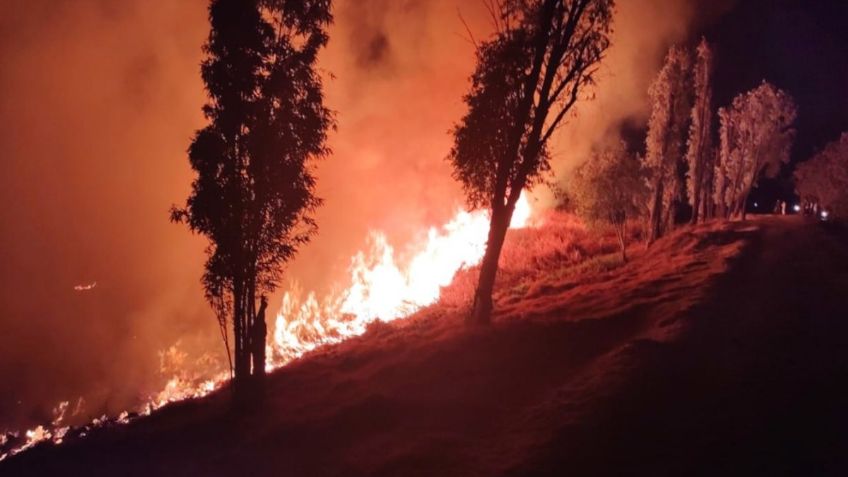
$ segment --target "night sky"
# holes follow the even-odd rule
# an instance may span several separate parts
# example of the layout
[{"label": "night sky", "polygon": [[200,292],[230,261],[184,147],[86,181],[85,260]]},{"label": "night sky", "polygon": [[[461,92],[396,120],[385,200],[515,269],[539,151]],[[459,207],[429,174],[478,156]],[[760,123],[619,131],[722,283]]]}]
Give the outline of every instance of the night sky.
[{"label": "night sky", "polygon": [[[848,19],[848,2],[837,0],[746,0],[740,2],[714,24],[704,29],[703,33],[717,48],[715,98],[719,106],[728,105],[739,92],[754,88],[764,79],[789,92],[796,101],[798,108],[797,135],[792,154],[793,164],[807,159],[829,142],[837,139],[848,127],[848,30],[845,26]],[[784,169],[778,181],[763,180],[761,187],[752,194],[751,202],[759,201],[770,203],[776,196],[789,201],[793,192],[789,178],[792,170],[792,166]]]}]

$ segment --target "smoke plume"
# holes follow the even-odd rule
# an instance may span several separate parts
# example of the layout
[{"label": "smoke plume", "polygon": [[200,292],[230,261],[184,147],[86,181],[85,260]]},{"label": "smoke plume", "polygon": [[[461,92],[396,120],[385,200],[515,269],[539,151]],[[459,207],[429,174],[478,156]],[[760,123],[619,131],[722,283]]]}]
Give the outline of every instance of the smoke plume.
[{"label": "smoke plume", "polygon": [[[200,48],[208,32],[205,1],[15,0],[6,3],[0,22],[0,125],[0,201],[0,264],[0,384],[0,429],[44,419],[56,402],[86,396],[89,415],[119,411],[160,384],[158,351],[178,343],[196,354],[208,351],[223,357],[212,313],[204,303],[200,286],[204,241],[168,221],[168,207],[185,199],[192,179],[185,152],[193,132],[203,125],[204,88],[199,78]],[[364,246],[368,229],[384,230],[392,243],[402,245],[449,217],[464,201],[444,159],[451,145],[450,128],[464,113],[463,99],[474,64],[474,47],[460,15],[477,42],[490,35],[492,24],[482,2],[454,0],[338,0],[330,45],[322,57],[328,105],[338,113],[338,131],[331,136],[332,156],[318,164],[319,194],[327,201],[317,216],[321,232],[290,267],[288,276],[321,293],[343,278],[352,253]],[[690,37],[698,8],[694,0],[620,0],[614,43],[602,71],[595,100],[582,105],[554,141],[554,168],[558,177],[583,160],[591,146],[616,134],[624,122],[643,123],[647,115],[646,90],[668,44]],[[73,288],[96,281],[98,286],[84,292]]]}]

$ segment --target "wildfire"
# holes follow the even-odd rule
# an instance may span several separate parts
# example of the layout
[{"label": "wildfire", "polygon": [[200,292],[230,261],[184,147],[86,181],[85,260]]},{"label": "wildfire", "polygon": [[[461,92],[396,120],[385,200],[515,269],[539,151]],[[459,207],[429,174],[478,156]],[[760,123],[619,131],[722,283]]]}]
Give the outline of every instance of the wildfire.
[{"label": "wildfire", "polygon": [[[284,294],[282,307],[276,318],[274,340],[270,351],[275,358],[274,366],[279,366],[323,344],[340,342],[349,337],[362,334],[370,323],[379,320],[386,322],[405,317],[438,300],[441,288],[450,284],[457,271],[477,264],[482,260],[489,231],[489,217],[486,211],[470,212],[459,210],[451,221],[441,227],[430,227],[424,241],[409,247],[412,257],[405,265],[398,265],[394,249],[381,231],[370,233],[368,252],[361,251],[352,258],[350,269],[350,285],[344,292],[326,297],[320,301],[310,292],[302,301],[297,290]],[[523,194],[516,206],[510,228],[524,228],[530,219],[532,208]]]},{"label": "wildfire", "polygon": [[[460,269],[478,264],[483,256],[488,235],[489,217],[486,211],[470,212],[459,210],[451,221],[440,227],[431,227],[422,241],[407,247],[410,259],[400,262],[384,233],[376,231],[370,233],[368,250],[359,252],[351,259],[349,284],[342,292],[329,295],[319,301],[311,291],[304,296],[297,288],[286,292],[276,318],[273,340],[267,344],[269,360],[267,370],[276,369],[322,345],[336,343],[365,332],[369,324],[377,320],[386,322],[405,317],[439,300],[441,288],[450,284],[454,276]],[[140,410],[131,413],[125,411],[113,419],[103,415],[80,428],[71,428],[64,424],[69,402],[60,403],[54,410],[54,418],[48,427],[40,425],[21,434],[14,432],[0,434],[0,461],[45,441],[59,444],[69,435],[84,437],[90,430],[104,426],[126,424],[136,417],[146,415],[171,402],[203,397],[221,387],[229,379],[229,373],[222,371],[211,377],[183,369],[176,371],[161,391],[150,396]],[[530,204],[523,194],[516,206],[510,228],[522,228],[528,225],[531,214]],[[183,365],[185,356],[174,347],[159,354],[161,358]],[[92,284],[83,290],[93,289],[96,284]]]}]

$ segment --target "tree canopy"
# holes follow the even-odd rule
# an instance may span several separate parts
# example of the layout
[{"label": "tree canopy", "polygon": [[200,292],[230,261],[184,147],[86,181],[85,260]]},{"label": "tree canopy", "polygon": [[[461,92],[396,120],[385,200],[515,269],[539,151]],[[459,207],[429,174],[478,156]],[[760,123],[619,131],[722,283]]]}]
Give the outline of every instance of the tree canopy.
[{"label": "tree canopy", "polygon": [[764,81],[760,86],[735,98],[730,107],[719,111],[721,126],[720,160],[716,174],[716,200],[728,215],[744,217],[748,196],[762,174],[773,176],[779,172],[781,165],[788,162],[795,134],[793,126],[798,113],[791,95]]},{"label": "tree canopy", "polygon": [[547,143],[574,105],[594,82],[596,69],[610,43],[613,0],[504,0],[495,4],[493,12],[498,33],[478,47],[476,68],[471,78],[471,89],[464,99],[469,111],[453,129],[454,145],[449,155],[455,178],[461,182],[471,206],[489,208],[491,212],[490,233],[472,313],[473,321],[488,322],[491,314],[491,294],[501,248],[515,205],[524,189],[539,182],[550,166]]},{"label": "tree canopy", "polygon": [[652,107],[652,113],[649,120],[644,161],[648,176],[648,184],[650,189],[648,239],[649,243],[660,237],[673,221],[675,203],[680,202],[685,192],[682,174],[689,117],[692,109],[692,94],[690,86],[691,58],[685,48],[674,46],[668,52],[663,67],[652,84],[649,91]]},{"label": "tree canopy", "polygon": [[808,201],[817,203],[826,209],[836,217],[843,219],[848,218],[848,133],[843,133],[839,139],[828,144],[823,150],[816,154],[812,158],[798,166],[794,174],[796,189],[801,198]]},{"label": "tree canopy", "polygon": [[629,152],[622,141],[612,147],[594,151],[589,159],[576,169],[571,186],[578,213],[591,225],[610,226],[614,228],[621,248],[622,258],[626,261],[626,228],[628,220],[634,220],[644,215],[647,190],[639,158]]},{"label": "tree canopy", "polygon": [[[277,288],[284,265],[317,230],[312,214],[321,202],[315,195],[315,178],[309,161],[327,155],[326,134],[334,124],[332,113],[323,104],[322,80],[315,69],[318,51],[328,42],[326,28],[332,20],[329,0],[212,0],[209,7],[211,31],[203,50],[207,55],[200,68],[209,99],[203,110],[209,124],[197,132],[188,151],[190,165],[197,174],[185,206],[172,209],[171,220],[186,223],[192,231],[209,238],[203,283],[207,298],[217,312],[228,354],[227,322],[233,322],[235,357],[234,373],[237,380],[251,373],[250,348],[261,344],[250,342],[258,297]],[[252,363],[255,374],[264,372],[264,363]]]}]

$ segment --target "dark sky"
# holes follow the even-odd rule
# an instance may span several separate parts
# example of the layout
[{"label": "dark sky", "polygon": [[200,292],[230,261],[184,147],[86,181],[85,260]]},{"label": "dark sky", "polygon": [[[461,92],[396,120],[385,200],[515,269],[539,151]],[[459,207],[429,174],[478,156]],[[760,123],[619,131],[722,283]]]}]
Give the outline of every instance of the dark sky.
[{"label": "dark sky", "polygon": [[764,79],[789,92],[796,100],[799,110],[797,126],[798,134],[792,160],[803,160],[848,129],[848,27],[848,2],[841,0],[744,0],[703,32],[717,46],[716,99],[719,105],[728,105],[740,91],[754,88]]},{"label": "dark sky", "polygon": [[[92,415],[103,410],[115,412],[157,384],[158,352],[178,342],[185,348],[219,353],[215,325],[199,286],[203,241],[167,221],[167,208],[185,198],[192,177],[184,153],[193,131],[202,126],[203,89],[197,73],[207,29],[204,0],[0,0],[0,325],[0,429],[44,418],[57,401],[87,395]],[[338,0],[331,41],[320,65],[336,77],[327,83],[328,104],[339,114],[339,131],[330,138],[334,154],[318,167],[319,193],[327,201],[318,216],[320,235],[292,266],[289,275],[312,287],[327,287],[343,274],[350,256],[362,247],[369,229],[384,229],[392,240],[406,240],[451,216],[461,197],[443,158],[451,144],[447,131],[464,110],[461,101],[473,63],[472,50],[457,16],[458,6],[478,37],[485,36],[488,22],[481,2],[458,0]],[[595,101],[581,107],[577,119],[555,140],[555,168],[559,174],[578,163],[592,145],[606,139],[626,119],[638,129],[648,117],[647,87],[669,43],[706,36],[717,45],[717,99],[721,106],[766,78],[792,94],[799,104],[798,141],[793,157],[801,160],[848,128],[847,2],[806,0],[620,0],[614,47]],[[73,292],[74,284],[99,282],[92,292]]]}]

